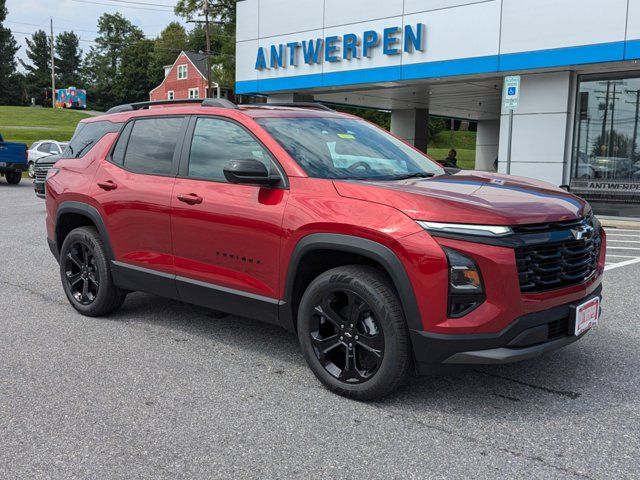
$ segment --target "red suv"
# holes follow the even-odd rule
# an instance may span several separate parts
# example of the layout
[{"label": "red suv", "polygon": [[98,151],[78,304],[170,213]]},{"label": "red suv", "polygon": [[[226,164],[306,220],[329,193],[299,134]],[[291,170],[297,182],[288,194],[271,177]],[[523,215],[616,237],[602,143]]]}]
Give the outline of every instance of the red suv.
[{"label": "red suv", "polygon": [[389,133],[357,117],[338,113],[319,105],[237,105],[213,99],[198,102],[132,104],[115,107],[107,115],[82,121],[62,159],[49,171],[46,186],[48,245],[59,262],[63,288],[74,309],[87,316],[107,315],[120,307],[130,291],[143,291],[273,323],[297,333],[304,356],[318,379],[333,391],[352,398],[373,399],[393,391],[412,371],[429,372],[439,365],[496,364],[521,360],[565,346],[580,338],[598,321],[606,235],[586,202],[555,186],[534,180],[482,172],[448,171]]}]

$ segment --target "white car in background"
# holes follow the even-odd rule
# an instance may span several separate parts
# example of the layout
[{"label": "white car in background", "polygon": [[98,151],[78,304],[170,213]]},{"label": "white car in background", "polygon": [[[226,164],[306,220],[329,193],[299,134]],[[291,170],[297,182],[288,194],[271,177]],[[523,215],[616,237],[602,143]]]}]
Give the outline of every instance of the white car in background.
[{"label": "white car in background", "polygon": [[42,140],[33,143],[28,151],[28,173],[30,178],[34,178],[35,174],[35,163],[38,159],[52,155],[60,155],[68,147],[68,142],[60,142],[53,140]]}]

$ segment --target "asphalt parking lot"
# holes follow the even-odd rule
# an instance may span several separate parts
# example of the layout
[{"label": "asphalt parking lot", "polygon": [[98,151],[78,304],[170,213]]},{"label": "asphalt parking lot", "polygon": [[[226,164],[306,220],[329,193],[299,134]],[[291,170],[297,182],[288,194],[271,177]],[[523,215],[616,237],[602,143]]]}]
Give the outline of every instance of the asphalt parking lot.
[{"label": "asphalt parking lot", "polygon": [[296,338],[280,329],[241,318],[222,317],[211,311],[140,293],[130,295],[119,313],[107,319],[90,319],[79,316],[66,301],[59,281],[57,265],[45,242],[44,202],[34,197],[30,181],[11,188],[2,179],[0,191],[0,478],[403,478],[638,478],[640,474],[640,263],[628,262],[640,256],[640,234],[609,230],[613,242],[604,284],[605,294],[601,324],[581,341],[541,358],[510,366],[476,368],[451,376],[416,378],[395,395],[375,403],[358,403],[333,395],[320,386],[300,355]]}]

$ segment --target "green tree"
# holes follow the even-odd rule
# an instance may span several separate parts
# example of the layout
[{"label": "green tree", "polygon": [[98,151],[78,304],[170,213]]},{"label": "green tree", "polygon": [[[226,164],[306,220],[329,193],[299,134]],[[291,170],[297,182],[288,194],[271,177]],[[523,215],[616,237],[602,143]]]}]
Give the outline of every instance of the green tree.
[{"label": "green tree", "polygon": [[118,103],[129,103],[149,100],[149,91],[158,84],[149,76],[150,66],[153,60],[154,46],[154,40],[142,39],[128,45],[123,51],[122,55],[119,76],[119,80],[115,91]]},{"label": "green tree", "polygon": [[[179,0],[175,9],[177,14],[188,20],[197,18],[201,21],[204,17],[205,1],[209,10],[210,25],[209,29],[211,45],[213,73],[212,80],[225,87],[233,88],[235,83],[235,34],[236,12],[236,0]],[[203,23],[199,23],[189,34],[189,50],[206,52],[206,30]]]},{"label": "green tree", "polygon": [[154,51],[152,55],[152,60],[149,75],[154,84],[159,84],[163,77],[163,67],[174,63],[181,51],[189,49],[187,32],[183,26],[177,22],[171,22],[161,33],[155,41]]},{"label": "green tree", "polygon": [[0,0],[0,103],[6,104],[15,102],[15,95],[18,90],[15,83],[16,67],[15,55],[19,48],[14,38],[10,29],[4,27],[3,25],[8,13],[5,0]]},{"label": "green tree", "polygon": [[57,35],[55,43],[56,61],[56,72],[57,80],[61,88],[66,88],[70,86],[81,87],[81,78],[80,73],[82,58],[82,51],[79,46],[80,38],[72,31],[70,32],[63,32]]},{"label": "green tree", "polygon": [[36,99],[36,103],[50,106],[51,102],[50,89],[51,85],[50,44],[49,38],[44,30],[37,30],[30,39],[26,38],[27,48],[26,54],[29,62],[19,59],[26,72],[26,85],[29,96]]},{"label": "green tree", "polygon": [[143,32],[119,13],[109,14],[104,13],[98,20],[98,36],[95,40],[96,45],[91,48],[85,60],[83,71],[88,84],[88,100],[97,108],[106,108],[114,105],[117,101],[117,86],[121,79],[120,70],[123,54],[127,47],[144,38]]}]

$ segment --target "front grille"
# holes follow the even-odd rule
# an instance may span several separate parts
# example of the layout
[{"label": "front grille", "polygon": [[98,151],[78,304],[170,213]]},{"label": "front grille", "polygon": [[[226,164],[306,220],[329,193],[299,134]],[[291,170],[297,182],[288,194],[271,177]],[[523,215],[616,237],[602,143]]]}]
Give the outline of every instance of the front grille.
[{"label": "front grille", "polygon": [[51,166],[36,166],[35,169],[35,180],[38,182],[45,182],[47,174]]},{"label": "front grille", "polygon": [[[538,242],[524,246],[516,247],[515,251],[521,291],[528,293],[541,292],[575,285],[583,282],[593,275],[597,268],[600,253],[601,239],[599,227],[595,228],[591,234],[584,238],[577,240],[571,233],[571,227],[591,224],[590,218],[571,225],[545,224],[545,228],[534,230],[536,235],[546,232],[564,230],[570,234],[561,240],[554,240]],[[557,238],[553,235],[548,235],[550,239]],[[519,228],[535,228],[533,226]]]},{"label": "front grille", "polygon": [[568,334],[569,324],[569,316],[564,317],[564,318],[547,323],[548,331],[548,336],[547,334],[548,341]]}]

